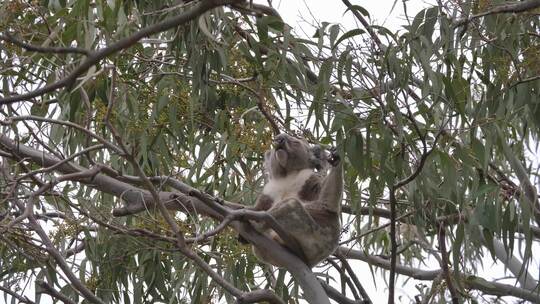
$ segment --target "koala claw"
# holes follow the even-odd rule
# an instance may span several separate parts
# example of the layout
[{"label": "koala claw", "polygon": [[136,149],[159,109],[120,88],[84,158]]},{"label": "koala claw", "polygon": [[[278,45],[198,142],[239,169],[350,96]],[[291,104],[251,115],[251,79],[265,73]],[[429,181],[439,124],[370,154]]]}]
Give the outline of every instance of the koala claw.
[{"label": "koala claw", "polygon": [[330,153],[330,155],[328,157],[328,163],[334,167],[335,167],[340,164],[341,158],[336,149],[334,148],[333,148],[329,151]]}]

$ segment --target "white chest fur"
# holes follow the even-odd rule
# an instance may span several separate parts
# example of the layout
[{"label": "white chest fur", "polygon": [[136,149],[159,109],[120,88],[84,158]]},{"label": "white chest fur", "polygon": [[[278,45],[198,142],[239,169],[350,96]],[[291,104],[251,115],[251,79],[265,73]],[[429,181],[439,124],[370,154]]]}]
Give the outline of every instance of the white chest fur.
[{"label": "white chest fur", "polygon": [[311,169],[306,169],[290,174],[285,177],[281,178],[275,178],[270,180],[265,186],[262,193],[272,198],[274,202],[279,202],[285,199],[289,198],[298,197],[298,194],[308,178],[315,172]]}]

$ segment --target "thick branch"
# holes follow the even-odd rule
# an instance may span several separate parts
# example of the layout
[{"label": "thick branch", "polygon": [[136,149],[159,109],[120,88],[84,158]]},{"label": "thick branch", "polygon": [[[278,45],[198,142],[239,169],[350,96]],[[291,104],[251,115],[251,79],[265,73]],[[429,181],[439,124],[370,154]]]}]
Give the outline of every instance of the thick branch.
[{"label": "thick branch", "polygon": [[[342,255],[348,259],[355,259],[363,261],[375,266],[385,269],[390,270],[390,261],[386,259],[376,256],[366,254],[363,252],[358,250],[350,249],[346,247],[339,247],[336,252]],[[433,280],[441,274],[441,270],[423,270],[407,266],[400,265],[396,265],[396,273],[407,276],[419,280]]]},{"label": "thick branch", "polygon": [[511,2],[496,6],[484,12],[460,19],[454,22],[453,25],[454,27],[458,27],[467,23],[475,19],[489,15],[505,13],[519,13],[531,10],[540,7],[540,0],[527,0],[523,1]]},{"label": "thick branch", "polygon": [[35,283],[42,289],[41,293],[46,293],[50,295],[53,299],[57,299],[61,301],[66,304],[76,304],[72,300],[67,297],[56,290],[50,285],[46,282],[41,280],[39,280]]},{"label": "thick branch", "polygon": [[[505,284],[487,281],[481,278],[474,276],[465,274],[461,274],[459,277],[461,282],[465,288],[478,290],[486,294],[501,296],[513,296],[536,303],[540,303],[540,296],[537,292]],[[368,255],[361,251],[351,249],[344,247],[338,247],[337,252],[350,259],[358,259],[369,263],[372,265],[388,270],[390,269],[390,261],[376,256]],[[410,277],[419,280],[433,281],[434,279],[442,274],[442,270],[424,270],[412,267],[400,265],[396,265],[396,273]]]},{"label": "thick branch", "polygon": [[[517,177],[523,190],[525,201],[529,204],[531,209],[533,213],[537,224],[540,226],[540,203],[538,199],[538,195],[535,188],[529,179],[529,176],[526,170],[516,155],[511,149],[507,143],[505,138],[500,130],[496,133],[498,133],[503,153]],[[520,197],[520,201],[524,198]],[[524,205],[523,208],[527,208]]]},{"label": "thick branch", "polygon": [[[298,257],[284,248],[274,241],[258,233],[247,224],[236,221],[231,226],[241,234],[243,238],[259,248],[271,254],[272,259],[284,266],[293,276],[302,288],[307,301],[311,303],[329,304],[328,296],[308,266]],[[80,182],[96,189],[124,199],[127,203],[127,207],[115,209],[114,215],[120,216],[138,213],[154,206],[152,196],[146,191],[103,174],[98,174],[90,180],[80,180]],[[212,217],[218,220],[222,220],[223,216],[197,198],[178,192],[163,192],[159,192],[160,199],[165,203],[167,208],[187,212],[194,212]],[[42,166],[52,166],[62,161],[54,156],[18,143],[0,133],[0,147],[20,157],[29,159]],[[57,167],[56,170],[65,174],[89,170],[73,163],[69,162]]]},{"label": "thick branch", "polygon": [[[89,186],[123,199],[127,204],[125,207],[116,209],[113,213],[116,216],[123,216],[133,214],[153,208],[153,199],[149,192],[104,174],[97,174],[92,178],[85,179],[78,181]],[[169,209],[181,210],[185,212],[194,212],[210,216],[219,219],[222,217],[202,202],[192,197],[176,192],[167,192],[163,191],[159,193],[161,199]],[[0,133],[0,146],[14,154],[23,158],[27,158],[43,167],[50,167],[55,165],[63,160],[39,150],[34,149],[16,142],[4,135]],[[88,169],[77,165],[71,162],[68,162],[55,167],[56,171],[65,174],[77,173]]]},{"label": "thick branch", "polygon": [[91,51],[83,48],[69,47],[49,47],[32,45],[16,39],[11,35],[7,33],[3,34],[0,34],[0,40],[4,40],[12,43],[28,51],[43,53],[52,53],[63,54],[76,53],[85,55],[89,56],[91,53]]},{"label": "thick branch", "polygon": [[499,296],[512,296],[526,300],[532,303],[540,303],[540,295],[536,291],[532,291],[525,289],[516,287],[512,285],[505,284],[496,282],[488,281],[479,277],[473,276],[467,276],[462,280],[466,288],[479,290],[487,294]]},{"label": "thick branch", "polygon": [[534,290],[538,287],[538,283],[529,272],[526,267],[524,268],[522,262],[518,258],[513,255],[509,254],[506,250],[503,243],[497,239],[493,238],[492,242],[495,256],[504,264],[517,279],[523,289]]}]

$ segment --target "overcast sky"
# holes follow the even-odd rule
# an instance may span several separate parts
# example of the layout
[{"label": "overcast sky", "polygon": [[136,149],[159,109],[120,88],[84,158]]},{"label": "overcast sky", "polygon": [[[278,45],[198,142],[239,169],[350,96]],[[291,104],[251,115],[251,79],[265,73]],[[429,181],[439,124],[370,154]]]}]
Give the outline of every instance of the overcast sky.
[{"label": "overcast sky", "polygon": [[[313,36],[315,29],[310,26],[315,21],[341,24],[347,30],[358,28],[353,15],[349,12],[344,15],[346,8],[342,1],[314,0],[273,0],[272,5],[280,14],[286,23],[293,27],[296,34],[301,35],[305,32],[309,37]],[[435,5],[435,0],[348,0],[354,5],[360,5],[369,12],[371,24],[384,26],[392,32],[402,30],[402,26],[407,24],[403,3],[405,1],[407,6],[407,14],[411,21],[420,10]],[[379,269],[373,278],[367,262],[352,261],[352,266],[374,303],[386,303],[388,295],[387,282],[388,272],[381,272]],[[398,275],[396,283],[396,303],[407,303],[415,301],[411,297],[420,293],[414,285],[421,284],[431,285],[431,281],[420,281],[411,279],[402,287],[404,282],[408,277]],[[490,254],[486,252],[483,270],[479,270],[478,275],[489,280],[499,279],[505,276],[505,270],[502,263],[493,264]],[[425,261],[425,265],[417,266],[424,270],[434,270],[439,268],[438,262],[430,259]],[[534,260],[528,270],[535,278],[539,278],[539,271],[538,260]],[[267,5],[267,0],[255,0],[255,2]],[[514,284],[514,280],[505,280],[501,283]],[[535,243],[533,251],[538,252],[539,248]],[[507,297],[508,302],[512,304],[512,298]]]},{"label": "overcast sky", "polygon": [[[341,1],[305,0],[273,0],[272,5],[280,14],[286,23],[293,27],[297,34],[301,35],[305,32],[308,36],[312,36],[316,30],[309,25],[316,21],[320,22],[339,23],[347,30],[358,28],[354,17],[349,11],[344,15],[346,7]],[[352,4],[362,6],[369,12],[372,24],[381,25],[392,31],[402,30],[402,25],[407,24],[402,0],[389,0],[369,1],[365,0],[361,1],[349,0]],[[387,282],[388,272],[381,272],[377,267],[372,269],[378,272],[373,276],[367,263],[359,261],[351,261],[351,265],[374,303],[386,303],[388,295]],[[432,282],[423,282],[411,279],[402,287],[404,281],[407,277],[398,275],[396,283],[396,303],[408,303],[415,300],[410,298],[419,293],[414,285],[421,284],[428,284]],[[422,9],[431,6],[427,1],[420,0],[407,1],[407,14],[411,20]],[[437,262],[428,260],[421,268],[426,270],[439,268]],[[258,0],[256,3],[267,4],[266,1]],[[336,279],[340,278],[336,271]],[[330,284],[339,289],[336,284]]]},{"label": "overcast sky", "polygon": [[[341,23],[347,29],[356,28],[355,21],[353,16],[349,11],[344,15],[346,7],[341,1],[309,0],[295,0],[291,1],[283,0],[275,0],[271,2],[278,11],[286,22],[299,30],[297,26],[306,25],[302,24],[302,20],[312,21],[315,18],[320,21],[324,21],[332,23]],[[402,0],[385,0],[373,1],[364,0],[358,1],[350,0],[351,4],[363,6],[370,14],[372,23],[382,25],[394,31],[400,29],[401,25],[406,24]],[[407,5],[407,14],[413,17],[422,9],[427,7],[434,1],[414,0],[406,1]],[[266,4],[266,1],[258,0],[257,2]]]}]

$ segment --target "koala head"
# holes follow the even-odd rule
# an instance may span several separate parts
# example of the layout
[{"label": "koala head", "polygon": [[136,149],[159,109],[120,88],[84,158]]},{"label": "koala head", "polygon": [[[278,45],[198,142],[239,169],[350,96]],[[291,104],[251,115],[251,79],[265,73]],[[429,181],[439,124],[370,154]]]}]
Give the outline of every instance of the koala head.
[{"label": "koala head", "polygon": [[273,149],[269,150],[265,153],[265,161],[264,165],[269,178],[283,177],[294,171],[299,171],[305,169],[315,169],[320,170],[325,166],[326,158],[326,152],[319,146],[315,146],[311,147],[305,139],[294,137],[284,133],[282,133],[275,137],[273,143]]}]

